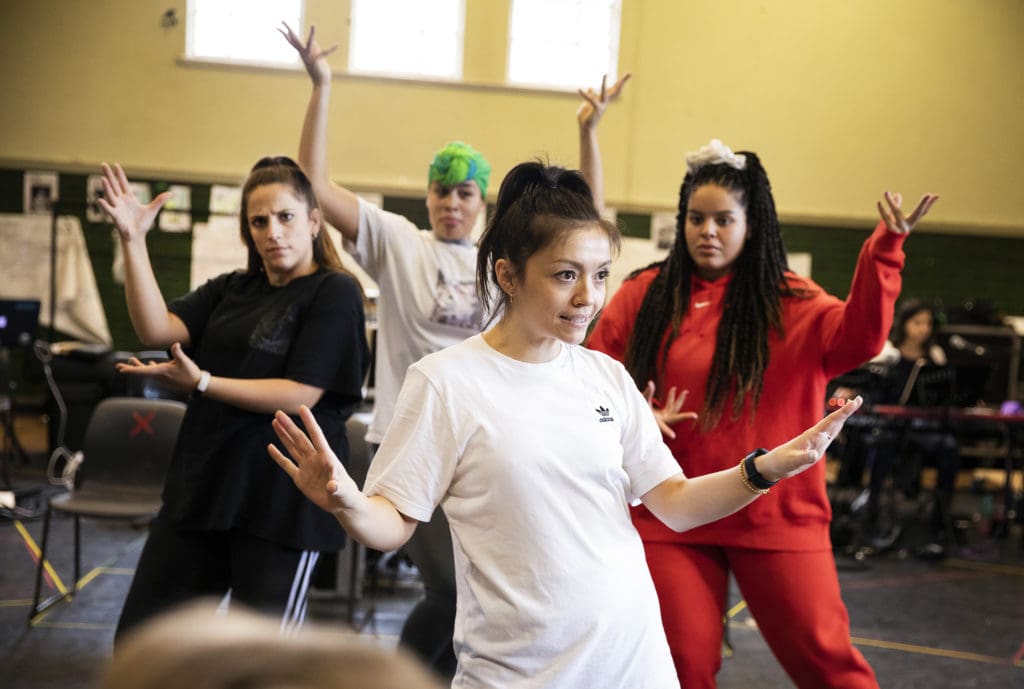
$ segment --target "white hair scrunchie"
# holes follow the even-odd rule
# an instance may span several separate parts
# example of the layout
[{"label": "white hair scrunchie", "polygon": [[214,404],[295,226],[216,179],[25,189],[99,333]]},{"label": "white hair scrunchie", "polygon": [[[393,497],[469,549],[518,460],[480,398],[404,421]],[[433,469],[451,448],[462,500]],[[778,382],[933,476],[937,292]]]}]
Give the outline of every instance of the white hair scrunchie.
[{"label": "white hair scrunchie", "polygon": [[719,139],[712,139],[709,144],[701,147],[698,151],[689,153],[685,156],[688,174],[692,174],[705,165],[714,164],[725,164],[738,170],[744,170],[746,166],[746,156],[735,153]]}]

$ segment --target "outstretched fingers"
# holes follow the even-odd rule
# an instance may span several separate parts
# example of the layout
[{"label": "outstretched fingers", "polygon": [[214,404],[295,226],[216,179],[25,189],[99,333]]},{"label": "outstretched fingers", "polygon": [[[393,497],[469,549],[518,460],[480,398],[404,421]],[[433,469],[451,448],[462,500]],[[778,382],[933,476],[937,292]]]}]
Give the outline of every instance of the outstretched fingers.
[{"label": "outstretched fingers", "polygon": [[863,398],[858,395],[852,399],[843,401],[839,408],[822,419],[811,429],[812,439],[816,449],[819,442],[824,446],[819,449],[823,452],[841,430],[848,419],[862,406]]},{"label": "outstretched fingers", "polygon": [[[631,78],[631,73],[627,73],[618,79],[607,92],[607,100],[612,101],[618,98],[624,86]],[[604,96],[604,80],[602,83],[602,96]]]},{"label": "outstretched fingers", "polygon": [[119,163],[115,163],[113,167],[114,177],[120,193],[124,195],[131,193],[131,188],[125,172],[123,168]]},{"label": "outstretched fingers", "polygon": [[305,405],[301,405],[299,412],[300,417],[306,430],[306,434],[314,450],[318,452],[332,452],[330,445],[317,421],[309,408]]},{"label": "outstretched fingers", "polygon": [[284,21],[280,22],[284,28],[277,27],[278,32],[282,34],[289,44],[299,52],[303,52],[303,45],[300,38],[295,33],[289,25]]},{"label": "outstretched fingers", "polygon": [[907,220],[912,228],[917,222],[927,214],[930,209],[938,199],[939,195],[930,193],[923,195],[917,206]]},{"label": "outstretched fingers", "polygon": [[911,232],[920,220],[924,217],[939,198],[937,194],[925,193],[912,212],[908,216],[903,213],[902,207],[902,198],[900,194],[886,191],[884,195],[885,204],[878,202],[877,206],[880,216],[891,231],[903,234]]},{"label": "outstretched fingers", "polygon": [[282,453],[274,444],[270,443],[267,447],[268,452],[271,457],[288,475],[294,481],[300,472],[299,467],[288,457]]},{"label": "outstretched fingers", "polygon": [[576,91],[590,106],[596,109],[599,107],[599,101],[595,92],[589,88],[585,90],[581,88]]},{"label": "outstretched fingers", "polygon": [[280,410],[275,413],[272,425],[279,439],[296,463],[300,464],[304,457],[315,452],[313,445],[306,435],[287,414]]}]

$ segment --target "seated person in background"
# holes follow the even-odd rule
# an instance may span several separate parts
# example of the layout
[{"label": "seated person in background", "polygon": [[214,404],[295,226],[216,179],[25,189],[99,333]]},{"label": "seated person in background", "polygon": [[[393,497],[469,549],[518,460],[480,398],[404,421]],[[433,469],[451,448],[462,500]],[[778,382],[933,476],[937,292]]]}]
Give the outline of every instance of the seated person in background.
[{"label": "seated person in background", "polygon": [[[909,428],[874,428],[865,443],[863,462],[870,472],[867,516],[870,529],[878,526],[879,498],[887,479],[895,472],[895,479],[909,496],[916,495],[920,488],[920,471],[923,464],[934,465],[938,472],[929,530],[930,541],[920,549],[923,555],[942,556],[952,532],[950,513],[955,481],[960,464],[958,443],[949,429],[933,420],[913,420]],[[929,403],[929,395],[921,393],[929,378],[941,377],[948,360],[944,351],[935,341],[935,314],[930,306],[918,299],[908,299],[898,307],[890,339],[882,351],[865,366],[881,375],[874,375],[873,389],[861,391],[870,403],[908,405]],[[891,545],[899,534],[897,529],[881,535],[877,528],[873,542],[879,545]],[[841,387],[833,394],[837,397],[848,397],[853,391]],[[943,403],[938,398],[930,403]]]},{"label": "seated person in background", "polygon": [[897,311],[890,339],[885,345],[881,353],[871,360],[870,364],[882,364],[889,367],[889,376],[895,383],[904,383],[899,388],[899,396],[888,403],[906,404],[912,391],[906,389],[906,383],[910,382],[912,372],[925,366],[947,366],[947,358],[943,349],[935,341],[935,331],[934,327],[935,315],[931,307],[919,299],[908,299],[901,304]]},{"label": "seated person in background", "polygon": [[279,622],[244,609],[233,609],[230,615],[218,614],[216,600],[193,602],[152,619],[127,635],[110,664],[101,674],[94,686],[98,689],[216,689],[270,687],[294,689],[440,689],[440,685],[414,660],[401,651],[391,651],[309,626],[292,635],[282,636]]}]

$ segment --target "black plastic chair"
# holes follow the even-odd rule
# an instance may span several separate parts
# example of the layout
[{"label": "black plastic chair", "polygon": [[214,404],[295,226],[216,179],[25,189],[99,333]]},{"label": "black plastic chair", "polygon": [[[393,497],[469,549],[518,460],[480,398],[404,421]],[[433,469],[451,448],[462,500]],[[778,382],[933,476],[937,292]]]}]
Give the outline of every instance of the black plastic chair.
[{"label": "black plastic chair", "polygon": [[[161,492],[186,406],[181,401],[132,397],[113,397],[102,400],[95,409],[86,430],[83,442],[83,460],[75,476],[75,487],[72,491],[52,497],[48,502],[45,514],[30,622],[39,614],[61,600],[72,600],[80,578],[80,518],[84,517],[128,522],[141,525],[148,524],[155,516],[161,505]],[[58,593],[40,603],[41,580],[46,558],[51,515],[55,512],[71,515],[74,526],[74,582],[67,593]]]}]

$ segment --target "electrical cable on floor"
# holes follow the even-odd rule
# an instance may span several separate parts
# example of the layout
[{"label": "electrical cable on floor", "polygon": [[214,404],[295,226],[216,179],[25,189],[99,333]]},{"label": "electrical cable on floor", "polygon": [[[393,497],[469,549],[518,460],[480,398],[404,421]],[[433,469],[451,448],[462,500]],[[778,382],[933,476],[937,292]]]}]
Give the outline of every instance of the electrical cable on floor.
[{"label": "electrical cable on floor", "polygon": [[[33,347],[35,355],[42,365],[49,389],[58,408],[59,414],[58,430],[56,437],[56,447],[50,456],[48,464],[47,475],[48,481],[54,485],[62,485],[68,490],[74,490],[74,477],[84,457],[81,451],[71,452],[64,444],[67,419],[67,407],[55,382],[50,364],[53,354],[49,343],[41,340],[36,340]],[[58,466],[63,460],[63,465],[58,476]]]}]

